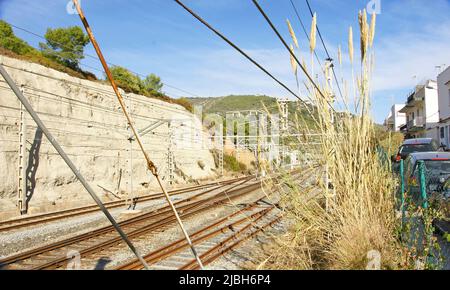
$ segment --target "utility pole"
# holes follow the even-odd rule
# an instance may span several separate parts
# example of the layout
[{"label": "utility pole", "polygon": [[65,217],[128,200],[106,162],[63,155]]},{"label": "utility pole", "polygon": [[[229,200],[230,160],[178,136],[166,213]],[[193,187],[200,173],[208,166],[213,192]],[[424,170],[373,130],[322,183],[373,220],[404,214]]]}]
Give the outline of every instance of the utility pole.
[{"label": "utility pole", "polygon": [[[333,148],[327,148],[327,152],[331,152],[330,158],[326,158],[325,171],[326,207],[328,211],[330,204],[330,198],[334,199],[336,195],[335,186],[333,186],[333,178],[335,158],[336,157]],[[335,125],[335,116],[333,112],[335,100],[335,97],[333,93],[331,72],[334,66],[332,58],[328,58],[325,63],[325,74],[326,82],[325,93],[328,100],[327,100],[331,106],[331,110],[329,110],[330,116],[330,121],[332,128],[327,129],[332,131],[336,130]],[[330,196],[330,184],[333,192]]]},{"label": "utility pole", "polygon": [[225,141],[223,129],[222,129],[220,133],[219,141],[220,143],[219,163],[220,173],[222,177],[224,174],[224,151]]},{"label": "utility pole", "polygon": [[[128,195],[127,199],[126,204],[127,205],[129,210],[134,210],[136,206],[134,193],[133,188],[133,138],[129,138],[129,151],[128,172],[129,178],[128,191]],[[130,116],[131,114],[132,108],[131,97],[123,92],[122,94],[124,95],[126,100],[127,100],[126,104],[126,108],[129,113],[130,111]],[[132,133],[131,128],[129,123],[127,121],[127,129],[130,134]]]},{"label": "utility pole", "polygon": [[281,156],[280,161],[281,159],[280,165],[283,166],[284,164],[286,153],[285,140],[285,136],[288,131],[288,125],[289,109],[288,111],[289,100],[285,99],[281,100],[276,101],[278,102],[279,110],[281,115],[280,120],[280,154]]},{"label": "utility pole", "polygon": [[[19,149],[18,172],[18,203],[17,203],[20,215],[24,215],[27,214],[27,208],[28,210],[27,201],[27,187],[26,170],[27,166],[26,155],[26,132],[27,128],[26,119],[26,111],[25,111],[22,103],[20,103],[19,140]],[[21,90],[22,94],[25,94],[25,89],[22,85],[20,91]]]},{"label": "utility pole", "polygon": [[173,150],[173,133],[171,121],[167,122],[168,128],[168,139],[167,164],[167,174],[168,183],[173,186],[174,180],[174,176],[175,166]]},{"label": "utility pole", "polygon": [[260,173],[261,173],[260,148],[260,142],[261,128],[261,124],[260,113],[258,113],[257,116],[257,125],[256,134],[257,132],[256,141],[256,146],[255,150],[256,156],[256,178],[258,178]]},{"label": "utility pole", "polygon": [[257,163],[259,172],[262,178],[267,173],[265,172],[266,168],[266,163],[267,159],[264,157],[263,150],[265,151],[267,148],[267,115],[263,112],[258,112],[257,117],[257,126],[258,124],[257,131]]},{"label": "utility pole", "polygon": [[2,65],[0,63],[0,73],[6,82],[28,112],[38,127],[43,133],[54,148],[78,179],[83,186],[93,199],[121,237],[131,250],[141,262],[147,270],[149,268],[147,263],[142,257],[139,252],[134,246],[123,231],[120,226],[115,220],[95,193],[91,186],[87,182],[85,178],[81,174],[65,152],[44,124],[31,105],[9,75]]}]

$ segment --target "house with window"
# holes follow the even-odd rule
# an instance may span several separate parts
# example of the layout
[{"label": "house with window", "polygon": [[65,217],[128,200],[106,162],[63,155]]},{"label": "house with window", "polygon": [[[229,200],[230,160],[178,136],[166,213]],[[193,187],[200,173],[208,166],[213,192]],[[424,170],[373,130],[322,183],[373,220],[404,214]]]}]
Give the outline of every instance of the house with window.
[{"label": "house with window", "polygon": [[440,139],[440,143],[450,148],[450,66],[437,76],[437,80],[438,90],[438,94],[440,113],[439,112],[440,120]]},{"label": "house with window", "polygon": [[406,104],[399,112],[406,114],[406,128],[404,128],[404,132],[407,138],[434,138],[435,140],[439,140],[439,120],[440,122],[438,95],[437,82],[433,80],[429,80],[422,84],[417,86],[408,96]]},{"label": "house with window", "polygon": [[401,113],[400,110],[405,106],[401,104],[396,104],[392,106],[392,107],[387,118],[385,120],[384,125],[386,129],[392,132],[399,132],[401,127],[405,125],[406,123],[406,117],[405,113]]}]

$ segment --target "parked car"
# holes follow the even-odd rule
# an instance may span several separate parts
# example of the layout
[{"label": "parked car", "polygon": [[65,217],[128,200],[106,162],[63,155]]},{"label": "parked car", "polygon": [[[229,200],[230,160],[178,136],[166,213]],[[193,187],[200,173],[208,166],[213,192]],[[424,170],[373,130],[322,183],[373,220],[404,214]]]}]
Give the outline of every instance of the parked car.
[{"label": "parked car", "polygon": [[427,194],[437,193],[446,196],[447,194],[448,186],[447,182],[450,178],[450,152],[415,152],[417,153],[412,153],[406,158],[405,163],[404,178],[407,190],[413,199],[417,200],[420,196],[420,178],[418,165],[420,161],[424,161],[426,186]]},{"label": "parked car", "polygon": [[422,152],[433,152],[440,151],[440,147],[436,141],[431,138],[419,138],[417,139],[411,139],[405,140],[399,149],[397,154],[391,157],[392,162],[400,162],[401,159],[405,160],[411,153]]}]

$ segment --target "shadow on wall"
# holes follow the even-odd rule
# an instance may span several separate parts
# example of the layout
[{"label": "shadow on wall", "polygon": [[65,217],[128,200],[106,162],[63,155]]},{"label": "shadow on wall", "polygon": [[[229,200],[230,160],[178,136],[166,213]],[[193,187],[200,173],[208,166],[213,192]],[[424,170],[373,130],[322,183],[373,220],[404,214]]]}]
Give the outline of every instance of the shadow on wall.
[{"label": "shadow on wall", "polygon": [[37,128],[34,138],[33,142],[30,149],[28,161],[28,165],[26,171],[26,204],[27,210],[30,201],[33,195],[34,195],[34,191],[36,186],[36,175],[39,164],[39,154],[42,141],[43,131],[39,128]]}]

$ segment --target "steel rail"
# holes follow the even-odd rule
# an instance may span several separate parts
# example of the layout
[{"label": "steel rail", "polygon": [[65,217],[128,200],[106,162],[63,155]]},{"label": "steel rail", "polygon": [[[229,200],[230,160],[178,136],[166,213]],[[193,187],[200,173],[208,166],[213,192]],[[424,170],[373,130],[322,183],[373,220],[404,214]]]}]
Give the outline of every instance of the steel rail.
[{"label": "steel rail", "polygon": [[[0,232],[11,230],[14,230],[33,225],[47,223],[49,222],[63,219],[96,212],[99,210],[97,205],[88,205],[79,207],[41,214],[16,219],[12,219],[0,222]],[[177,189],[170,191],[169,190],[170,196],[180,195],[188,192],[216,186],[225,185],[239,181],[248,177],[241,177],[235,179],[195,186]],[[154,194],[140,196],[134,199],[138,202],[144,202],[164,198],[163,193],[158,193]],[[125,199],[108,202],[103,203],[107,209],[116,208],[125,205],[126,201]]]},{"label": "steel rail", "polygon": [[[246,206],[246,208],[230,214],[219,220],[199,230],[191,235],[193,239],[194,244],[198,244],[217,236],[218,235],[230,231],[235,227],[247,221],[253,222],[252,219],[261,215],[265,214],[269,211],[274,209],[276,207],[267,207],[257,212],[226,225],[226,222],[237,216],[257,207],[260,200],[264,198],[264,196],[253,203]],[[158,249],[144,256],[144,258],[149,265],[156,263],[185,249],[187,245],[182,238],[164,247]],[[142,269],[142,265],[136,260],[135,260],[114,268],[117,270],[137,270]],[[213,228],[225,223],[225,225],[217,229]],[[214,230],[211,232],[207,231]]]},{"label": "steel rail", "polygon": [[61,157],[78,179],[80,182],[90,195],[118,233],[138,259],[140,259],[144,266],[147,267],[138,250],[134,246],[109,212],[103,204],[92,188],[78,170],[74,164],[56,140],[36,113],[31,105],[4,68],[0,64],[0,73],[23,105],[29,113],[38,126]]},{"label": "steel rail", "polygon": [[[131,238],[135,238],[156,230],[159,230],[176,222],[176,220],[170,212],[163,216],[158,216],[158,220],[137,229],[134,229],[126,234]],[[180,210],[180,214],[183,218],[187,218],[225,203],[231,199],[227,197],[211,203],[189,205],[185,208]],[[119,237],[115,237],[78,251],[81,257],[85,257],[89,254],[95,253],[109,247],[122,243]],[[64,265],[70,261],[70,258],[66,256],[62,256],[40,265],[33,267],[34,270],[55,269]],[[244,190],[244,192],[239,192],[230,198],[233,199],[240,197],[254,191],[254,188]]]},{"label": "steel rail", "polygon": [[[262,231],[276,223],[281,220],[281,216],[277,216],[276,218],[267,223],[262,226],[257,226],[253,223],[249,224],[242,229],[238,231],[233,235],[222,241],[214,247],[201,255],[205,265],[209,264],[215,260],[236,247],[245,241],[253,237]],[[193,270],[198,269],[194,261],[192,261],[179,268],[179,270]],[[231,242],[237,238],[242,235],[243,237],[230,245],[227,245],[227,243]],[[256,230],[245,233],[248,230],[252,228],[252,226],[256,228]],[[265,216],[260,216],[258,220],[262,219]]]},{"label": "steel rail", "polygon": [[[111,227],[107,226],[96,230],[60,241],[25,252],[8,257],[0,260],[0,267],[4,268],[4,267],[36,256],[45,253],[56,250],[84,241],[107,235],[111,233]],[[229,200],[229,196],[239,197],[239,193],[246,194],[254,190],[260,186],[259,183],[254,183],[242,188],[234,189],[230,191],[227,189],[211,197],[198,201],[195,200],[195,198],[205,194],[204,193],[196,194],[198,195],[177,202],[176,204],[187,202],[189,204],[183,205],[178,208],[183,211],[184,216],[192,215],[192,212],[199,208],[204,210],[225,202]],[[159,217],[159,219],[137,230],[134,230],[129,234],[134,236],[141,233],[144,231],[152,230],[162,222],[167,222],[164,224],[170,224],[174,221],[173,217],[170,213],[170,208],[167,206],[148,213],[144,214],[122,222],[119,224],[122,226],[131,226],[138,223],[146,222],[150,219]],[[229,191],[227,197],[223,197],[224,192]],[[114,242],[121,241],[116,239]],[[235,187],[239,186],[239,184],[233,186]]]},{"label": "steel rail", "polygon": [[131,117],[128,113],[122,96],[119,90],[111,72],[102,53],[99,45],[96,40],[92,31],[78,1],[79,0],[72,0],[75,6],[81,21],[83,24],[87,32],[97,54],[101,62],[107,76],[116,95],[123,112],[128,122],[130,128],[146,160],[148,169],[153,174],[166,198],[166,199],[172,210],[183,233],[188,243],[190,244],[191,250],[201,268],[203,268],[202,263],[198,256],[196,251],[191,242],[188,234],[179,215],[162,183],[156,166],[148,155],[138,132],[134,125]]}]

